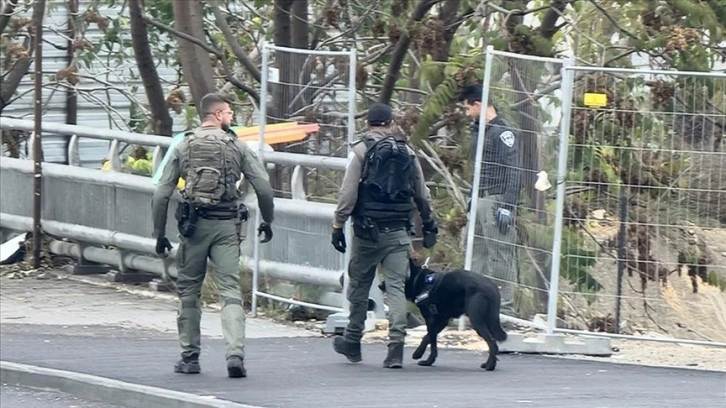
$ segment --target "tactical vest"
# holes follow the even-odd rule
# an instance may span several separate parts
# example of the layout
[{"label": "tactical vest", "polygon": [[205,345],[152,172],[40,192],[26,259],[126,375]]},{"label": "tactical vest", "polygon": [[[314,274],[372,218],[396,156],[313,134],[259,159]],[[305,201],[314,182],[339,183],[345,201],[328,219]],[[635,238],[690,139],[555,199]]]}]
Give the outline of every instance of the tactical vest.
[{"label": "tactical vest", "polygon": [[373,221],[379,223],[402,221],[409,222],[413,208],[413,203],[412,199],[414,194],[413,176],[415,169],[414,158],[410,152],[405,141],[397,140],[391,135],[387,135],[383,138],[376,140],[369,134],[363,137],[366,148],[358,191],[358,198],[353,213],[353,217],[364,218],[369,218]]},{"label": "tactical vest", "polygon": [[235,143],[235,137],[217,128],[201,128],[189,133],[185,141],[186,145],[180,152],[181,172],[185,179],[185,186],[181,193],[185,200],[197,208],[214,208],[235,203],[239,197],[236,184],[241,177],[240,155]]}]

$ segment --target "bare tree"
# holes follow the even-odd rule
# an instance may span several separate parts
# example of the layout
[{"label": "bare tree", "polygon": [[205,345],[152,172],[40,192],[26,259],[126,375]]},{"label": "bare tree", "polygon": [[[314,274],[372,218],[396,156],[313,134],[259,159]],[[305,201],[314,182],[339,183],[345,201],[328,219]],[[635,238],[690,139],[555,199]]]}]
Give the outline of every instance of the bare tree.
[{"label": "bare tree", "polygon": [[129,5],[132,45],[136,61],[145,90],[151,113],[152,132],[161,135],[172,135],[172,131],[173,121],[170,115],[159,76],[155,65],[153,56],[150,48],[146,24],[143,20],[143,0],[129,0]]},{"label": "bare tree", "polygon": [[[196,105],[205,94],[215,91],[214,73],[209,52],[194,43],[183,38],[177,37],[180,59],[185,79],[189,85],[193,99]],[[203,20],[203,3],[199,1],[179,0],[173,0],[174,26],[176,30],[206,43]]]}]

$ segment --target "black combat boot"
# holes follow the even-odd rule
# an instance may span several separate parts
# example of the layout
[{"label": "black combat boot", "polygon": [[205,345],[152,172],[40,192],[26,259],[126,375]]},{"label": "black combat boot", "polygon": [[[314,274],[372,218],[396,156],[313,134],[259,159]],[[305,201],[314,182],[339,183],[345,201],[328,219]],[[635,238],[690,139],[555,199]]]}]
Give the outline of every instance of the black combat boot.
[{"label": "black combat boot", "polygon": [[386,358],[383,363],[383,368],[402,368],[402,364],[404,348],[404,343],[393,343],[388,345],[388,354]]},{"label": "black combat boot", "polygon": [[247,376],[246,370],[244,366],[244,363],[242,358],[238,356],[231,356],[227,358],[227,362],[228,378],[243,378]]},{"label": "black combat boot", "polygon": [[335,336],[333,344],[334,350],[338,353],[344,355],[349,361],[353,363],[357,363],[362,361],[361,348],[360,342],[354,342],[346,341],[343,336]]},{"label": "black combat boot", "polygon": [[175,373],[192,374],[197,374],[201,372],[198,355],[193,355],[189,357],[184,357],[175,364],[174,371]]}]

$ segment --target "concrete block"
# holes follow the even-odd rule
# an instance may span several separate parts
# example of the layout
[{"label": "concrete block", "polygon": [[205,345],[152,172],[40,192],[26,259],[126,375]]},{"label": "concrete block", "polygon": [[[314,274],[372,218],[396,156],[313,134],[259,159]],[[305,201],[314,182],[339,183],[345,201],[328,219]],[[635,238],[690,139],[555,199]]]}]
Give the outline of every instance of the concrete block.
[{"label": "concrete block", "polygon": [[155,278],[155,275],[149,273],[139,272],[124,272],[113,271],[106,273],[106,278],[109,282],[124,283],[147,283],[151,281]]},{"label": "concrete block", "polygon": [[157,279],[155,279],[149,282],[149,289],[153,291],[160,292],[172,292],[172,293],[176,292],[176,286],[174,282],[168,281],[164,281]]},{"label": "concrete block", "polygon": [[110,269],[108,266],[99,264],[77,264],[72,266],[70,273],[74,275],[94,275],[107,274]]},{"label": "concrete block", "polygon": [[508,333],[508,338],[503,342],[498,343],[500,353],[507,353],[540,354],[576,354],[592,356],[612,356],[612,351],[610,338],[590,336],[579,336],[570,340],[564,334],[539,334],[534,337],[526,337],[518,333]]}]

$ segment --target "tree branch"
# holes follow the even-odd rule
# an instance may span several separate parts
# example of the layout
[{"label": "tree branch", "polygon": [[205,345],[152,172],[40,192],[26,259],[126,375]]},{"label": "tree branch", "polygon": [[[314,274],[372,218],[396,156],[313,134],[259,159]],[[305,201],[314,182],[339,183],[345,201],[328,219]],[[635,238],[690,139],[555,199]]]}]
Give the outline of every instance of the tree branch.
[{"label": "tree branch", "polygon": [[160,22],[157,21],[145,14],[142,17],[145,22],[154,26],[168,33],[193,43],[199,46],[208,52],[213,54],[216,56],[221,58],[222,54],[220,51],[215,48],[210,46],[203,41],[197,38],[177,30]]},{"label": "tree branch", "polygon": [[244,49],[240,45],[238,41],[236,40],[232,31],[220,9],[216,0],[210,0],[209,3],[212,8],[215,18],[217,24],[229,44],[234,55],[247,70],[256,82],[261,82],[261,75],[260,71],[248,56]]},{"label": "tree branch", "polygon": [[553,0],[548,11],[542,21],[540,28],[540,35],[550,41],[561,27],[556,25],[557,20],[561,17],[562,13],[571,0]]},{"label": "tree branch", "polygon": [[8,104],[23,78],[28,72],[32,61],[30,57],[22,57],[21,59],[17,60],[12,69],[8,73],[6,77],[2,79],[2,84],[0,84],[0,114]]},{"label": "tree branch", "polygon": [[11,16],[14,12],[16,7],[19,0],[8,0],[5,4],[5,6],[0,17],[0,35],[4,32],[6,28],[9,23]]},{"label": "tree branch", "polygon": [[618,30],[632,39],[639,40],[639,38],[629,31],[622,27],[620,25],[610,13],[601,6],[594,0],[589,0],[593,5],[596,8],[615,26]]},{"label": "tree branch", "polygon": [[171,34],[191,42],[201,47],[205,50],[219,58],[222,63],[225,74],[225,78],[229,83],[242,90],[248,93],[250,97],[254,99],[257,104],[260,100],[259,94],[255,89],[250,86],[245,84],[238,79],[230,69],[225,55],[219,50],[192,36],[188,35],[153,19],[147,15],[143,15],[143,20],[154,26]]},{"label": "tree branch", "polygon": [[[399,39],[393,52],[386,75],[379,99],[380,102],[385,103],[390,102],[395,84],[399,76],[403,61],[410,45],[411,39],[408,33],[403,33]],[[410,23],[420,22],[423,18],[434,5],[443,0],[420,0],[416,8],[413,12],[410,19]]]}]

